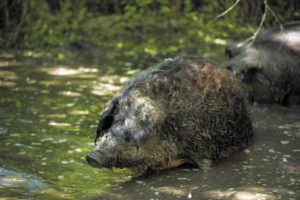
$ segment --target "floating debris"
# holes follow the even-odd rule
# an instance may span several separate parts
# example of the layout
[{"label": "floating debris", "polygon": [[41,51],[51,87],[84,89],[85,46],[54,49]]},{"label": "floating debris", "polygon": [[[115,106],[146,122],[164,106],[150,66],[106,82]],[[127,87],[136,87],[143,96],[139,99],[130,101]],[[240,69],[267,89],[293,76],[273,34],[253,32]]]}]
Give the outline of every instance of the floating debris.
[{"label": "floating debris", "polygon": [[191,180],[185,177],[178,177],[177,180]]},{"label": "floating debris", "polygon": [[63,123],[52,121],[48,123],[50,124],[48,125],[59,127],[68,127],[72,125],[69,123]]},{"label": "floating debris", "polygon": [[283,145],[285,145],[289,143],[291,141],[286,140],[282,140],[279,142]]},{"label": "floating debris", "polygon": [[74,111],[68,112],[72,115],[86,115],[90,113],[89,111],[85,110],[79,111],[81,110],[76,110],[78,111]]},{"label": "floating debris", "polygon": [[63,91],[58,93],[64,96],[78,97],[81,96],[81,93],[77,92],[69,91]]},{"label": "floating debris", "polygon": [[276,153],[276,151],[272,148],[267,151],[271,153]]},{"label": "floating debris", "polygon": [[137,180],[136,179],[136,183],[139,184],[143,184],[145,182]]},{"label": "floating debris", "polygon": [[248,149],[245,149],[244,151],[245,153],[249,153],[252,152]]},{"label": "floating debris", "polygon": [[188,196],[188,199],[192,199],[192,193],[190,189]]}]

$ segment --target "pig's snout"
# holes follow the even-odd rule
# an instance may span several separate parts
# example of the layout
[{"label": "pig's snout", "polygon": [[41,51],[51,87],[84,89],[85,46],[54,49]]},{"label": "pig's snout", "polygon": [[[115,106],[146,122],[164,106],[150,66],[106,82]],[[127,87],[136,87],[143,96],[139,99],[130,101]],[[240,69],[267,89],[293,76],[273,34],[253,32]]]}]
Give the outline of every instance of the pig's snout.
[{"label": "pig's snout", "polygon": [[104,156],[101,155],[101,152],[97,151],[93,151],[91,152],[90,153],[90,154],[86,156],[86,161],[89,162],[87,163],[93,167],[98,168],[102,167],[101,166],[101,162],[102,163],[100,159],[100,158]]}]

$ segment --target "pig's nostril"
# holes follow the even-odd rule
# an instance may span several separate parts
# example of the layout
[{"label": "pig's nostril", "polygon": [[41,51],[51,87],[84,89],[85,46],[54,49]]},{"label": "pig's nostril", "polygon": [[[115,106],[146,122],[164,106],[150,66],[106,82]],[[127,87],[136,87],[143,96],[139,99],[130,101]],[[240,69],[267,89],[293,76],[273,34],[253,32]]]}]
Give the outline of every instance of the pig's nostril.
[{"label": "pig's nostril", "polygon": [[86,156],[86,159],[90,166],[98,168],[101,167],[101,164],[99,160],[100,156],[100,152],[98,151],[94,151],[90,152],[90,154]]},{"label": "pig's nostril", "polygon": [[86,155],[86,159],[89,165],[91,165],[93,167],[99,168],[100,166],[97,160],[93,158],[88,155],[87,157]]}]

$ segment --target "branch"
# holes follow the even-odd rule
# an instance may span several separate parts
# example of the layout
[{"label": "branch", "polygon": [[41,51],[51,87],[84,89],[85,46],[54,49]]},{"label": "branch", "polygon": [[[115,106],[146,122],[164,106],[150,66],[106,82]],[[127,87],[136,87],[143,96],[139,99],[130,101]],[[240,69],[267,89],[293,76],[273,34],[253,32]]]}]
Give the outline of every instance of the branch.
[{"label": "branch", "polygon": [[266,7],[267,5],[267,8],[271,13],[279,25],[279,26],[282,32],[283,30],[283,25],[276,14],[271,7],[267,4],[268,5],[265,4]]},{"label": "branch", "polygon": [[251,40],[252,38],[252,40],[248,45],[248,47],[251,46],[256,39],[258,35],[261,30],[264,23],[266,19],[269,6],[268,5],[268,0],[264,0],[264,6],[265,4],[264,11],[264,12],[261,20],[259,26],[253,35],[253,36],[250,37]]},{"label": "branch", "polygon": [[237,6],[237,4],[242,0],[236,0],[236,2],[230,7],[222,13],[216,16],[215,20],[217,20],[219,18],[224,16],[228,13],[236,6]]},{"label": "branch", "polygon": [[9,47],[10,45],[15,43],[21,30],[23,23],[25,19],[24,19],[27,13],[27,2],[22,2],[20,1],[22,7],[22,11],[20,19],[20,21],[14,29],[14,31],[11,35],[8,41]]}]

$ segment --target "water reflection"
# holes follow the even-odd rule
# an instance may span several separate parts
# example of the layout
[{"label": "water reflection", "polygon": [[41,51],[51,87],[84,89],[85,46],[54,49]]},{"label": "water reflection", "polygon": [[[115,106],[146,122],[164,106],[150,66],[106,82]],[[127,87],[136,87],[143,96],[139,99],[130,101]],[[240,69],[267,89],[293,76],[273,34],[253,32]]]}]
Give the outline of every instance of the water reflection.
[{"label": "water reflection", "polygon": [[[84,74],[90,73],[94,73],[98,72],[98,69],[94,68],[88,68],[80,67],[76,69],[75,69],[70,66],[60,66],[49,69],[50,68],[46,68],[40,69],[50,75],[63,76],[68,76]],[[84,76],[87,77],[89,76]],[[78,77],[80,77],[79,75]]]}]

